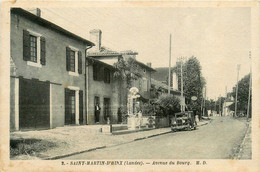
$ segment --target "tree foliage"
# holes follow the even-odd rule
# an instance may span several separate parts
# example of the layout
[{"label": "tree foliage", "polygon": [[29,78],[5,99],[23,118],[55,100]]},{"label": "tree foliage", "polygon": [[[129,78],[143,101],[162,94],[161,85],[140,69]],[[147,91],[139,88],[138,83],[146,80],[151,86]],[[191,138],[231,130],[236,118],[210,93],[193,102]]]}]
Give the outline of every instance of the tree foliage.
[{"label": "tree foliage", "polygon": [[164,95],[160,96],[158,100],[154,103],[157,105],[156,109],[156,113],[158,116],[163,115],[165,115],[166,116],[180,111],[180,99],[172,95]]},{"label": "tree foliage", "polygon": [[[238,99],[237,109],[238,111],[242,111],[246,112],[248,107],[248,102],[249,90],[250,74],[249,74],[245,76],[238,82],[238,94],[237,101]],[[234,111],[235,109],[235,103],[233,103],[230,107],[230,109]],[[232,95],[235,99],[236,95],[236,89],[234,89],[232,93]],[[251,92],[250,101],[250,108],[251,106],[252,94]]]},{"label": "tree foliage", "polygon": [[131,58],[123,59],[125,58],[120,58],[119,61],[114,64],[114,67],[117,69],[115,73],[114,71],[114,77],[126,82],[126,85],[128,89],[131,87],[131,83],[133,79],[134,80],[138,79],[137,65],[136,67],[135,63],[135,59]]},{"label": "tree foliage", "polygon": [[[190,109],[200,111],[203,95],[203,88],[206,84],[206,81],[201,72],[201,66],[199,61],[196,57],[192,56],[182,65],[183,77],[183,88],[185,95],[185,96],[189,101],[192,96],[196,96],[198,100],[194,101],[191,101],[187,102],[189,110]],[[173,69],[173,73],[174,71],[177,75],[178,79],[178,89],[181,90],[181,64],[179,61]]]}]

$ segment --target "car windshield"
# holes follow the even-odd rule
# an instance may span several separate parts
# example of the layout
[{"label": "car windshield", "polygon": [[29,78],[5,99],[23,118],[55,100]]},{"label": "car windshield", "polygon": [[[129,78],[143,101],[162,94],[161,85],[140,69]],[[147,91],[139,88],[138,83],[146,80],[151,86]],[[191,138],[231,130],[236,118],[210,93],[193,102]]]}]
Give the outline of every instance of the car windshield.
[{"label": "car windshield", "polygon": [[176,114],[176,118],[187,117],[187,114]]}]

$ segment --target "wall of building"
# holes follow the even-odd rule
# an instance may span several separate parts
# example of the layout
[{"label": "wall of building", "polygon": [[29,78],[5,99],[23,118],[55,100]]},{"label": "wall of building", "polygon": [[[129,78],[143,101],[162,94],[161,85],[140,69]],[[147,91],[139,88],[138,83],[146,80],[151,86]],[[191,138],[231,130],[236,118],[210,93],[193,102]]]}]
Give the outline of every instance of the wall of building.
[{"label": "wall of building", "polygon": [[14,131],[15,129],[15,119],[14,121],[15,117],[15,93],[14,95],[15,89],[15,78],[10,78],[10,131]]},{"label": "wall of building", "polygon": [[52,128],[59,127],[63,126],[64,125],[65,117],[65,105],[64,100],[65,102],[64,90],[61,85],[51,84],[52,89],[51,90],[51,95],[53,96],[49,97],[52,99],[52,107],[51,105],[52,111]]},{"label": "wall of building", "polygon": [[118,119],[117,114],[119,106],[119,84],[118,80],[114,78],[112,73],[111,72],[110,83],[104,83],[104,81],[95,81],[93,78],[93,65],[89,63],[86,68],[88,72],[88,79],[87,77],[88,83],[88,90],[87,94],[88,98],[88,105],[87,109],[88,119],[87,118],[88,124],[95,124],[94,103],[94,97],[97,96],[100,98],[100,106],[101,110],[100,115],[100,123],[105,123],[104,116],[104,98],[110,98],[111,108],[111,113],[112,117],[111,122],[116,124]]},{"label": "wall of building", "polygon": [[[85,64],[85,53],[86,45],[82,42],[73,39],[63,35],[55,31],[49,29],[33,22],[21,16],[11,14],[11,56],[15,65],[17,69],[15,75],[12,76],[16,77],[21,76],[28,79],[35,78],[41,81],[51,81],[49,82],[60,84],[60,85],[53,86],[53,98],[52,96],[53,104],[53,126],[60,126],[64,125],[64,88],[71,86],[79,87],[84,92],[85,88],[84,74],[85,72],[83,66],[83,73],[78,76],[71,76],[66,69],[66,46],[72,46],[78,49],[82,52],[82,64]],[[46,40],[46,64],[41,67],[37,67],[29,66],[26,61],[23,60],[23,30],[26,30],[29,29],[42,35]],[[11,124],[13,120],[13,116],[14,111],[11,110]],[[14,92],[11,88],[11,97],[13,97]],[[85,107],[83,107],[83,114],[85,114]],[[11,109],[13,105],[11,101]],[[14,83],[11,81],[11,85]],[[83,101],[86,99],[83,97]]]}]

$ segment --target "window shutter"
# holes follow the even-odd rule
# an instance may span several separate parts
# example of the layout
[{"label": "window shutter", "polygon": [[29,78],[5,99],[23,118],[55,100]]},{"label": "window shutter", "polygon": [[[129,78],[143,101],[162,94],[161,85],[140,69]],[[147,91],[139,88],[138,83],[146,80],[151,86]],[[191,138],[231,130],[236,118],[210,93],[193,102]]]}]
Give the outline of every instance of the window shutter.
[{"label": "window shutter", "polygon": [[104,68],[105,67],[101,66],[99,71],[100,81],[104,81],[104,77],[105,79],[104,74]]},{"label": "window shutter", "polygon": [[78,73],[81,74],[82,74],[82,52],[80,51],[78,51]]},{"label": "window shutter", "polygon": [[69,106],[69,98],[70,90],[67,88],[65,88],[65,124],[70,124],[70,117],[71,115],[69,109],[70,109]]},{"label": "window shutter", "polygon": [[46,41],[44,37],[41,37],[40,40],[40,47],[41,51],[39,52],[41,52],[40,59],[41,64],[44,65],[46,64]]},{"label": "window shutter", "polygon": [[79,124],[83,124],[83,90],[79,90]]},{"label": "window shutter", "polygon": [[97,64],[93,63],[93,80],[96,80],[94,81],[98,80],[98,76],[97,78],[98,74],[97,75],[98,71],[97,68],[98,70],[97,65]]},{"label": "window shutter", "polygon": [[66,70],[69,71],[70,71],[70,53],[71,49],[68,47],[66,47]]},{"label": "window shutter", "polygon": [[27,61],[30,60],[30,36],[28,31],[24,30],[23,31],[23,60]]}]

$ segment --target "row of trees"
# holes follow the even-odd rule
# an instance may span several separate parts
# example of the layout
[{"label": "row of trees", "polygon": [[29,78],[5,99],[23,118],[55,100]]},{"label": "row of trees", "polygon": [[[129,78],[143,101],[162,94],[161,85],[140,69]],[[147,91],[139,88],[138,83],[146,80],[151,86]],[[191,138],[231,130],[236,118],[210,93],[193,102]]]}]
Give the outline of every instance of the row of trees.
[{"label": "row of trees", "polygon": [[[178,79],[178,89],[181,90],[181,64],[182,66],[183,86],[183,91],[185,94],[186,103],[187,107],[187,110],[192,110],[199,114],[199,118],[201,114],[201,108],[203,101],[203,89],[206,85],[206,81],[202,74],[201,70],[202,70],[199,60],[196,57],[192,56],[186,62],[182,63],[183,62],[178,62],[176,66],[173,69],[173,73],[174,71],[177,75]],[[192,98],[194,96],[198,99],[196,100],[191,100],[191,96]]]},{"label": "row of trees", "polygon": [[[250,78],[250,74],[249,74],[245,76],[238,82],[238,89],[237,106],[237,111],[239,111],[245,113],[247,112],[248,107],[249,89]],[[249,113],[251,117],[252,98],[252,90],[250,90],[251,92],[250,96],[250,100]],[[236,95],[236,90],[234,86],[232,93],[232,95],[235,99]],[[230,107],[231,110],[235,111],[235,101]]]},{"label": "row of trees", "polygon": [[[238,82],[238,88],[237,107],[237,111],[246,114],[248,107],[249,90],[250,74],[249,74],[245,76]],[[205,105],[203,105],[206,111],[209,110],[213,111],[217,111],[218,114],[223,114],[223,106],[225,106],[225,101],[232,101],[231,98],[232,96],[233,100],[233,103],[228,107],[231,111],[235,111],[235,101],[234,101],[236,97],[236,87],[233,87],[233,89],[231,93],[231,97],[220,97],[216,100],[210,99],[212,100],[205,100]],[[251,92],[250,97],[250,101],[249,112],[250,116],[249,117],[251,116],[251,110],[252,94],[252,90],[250,90]]]}]

